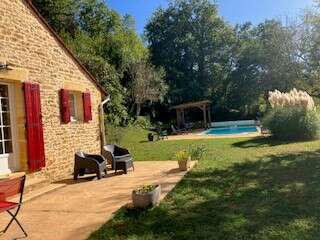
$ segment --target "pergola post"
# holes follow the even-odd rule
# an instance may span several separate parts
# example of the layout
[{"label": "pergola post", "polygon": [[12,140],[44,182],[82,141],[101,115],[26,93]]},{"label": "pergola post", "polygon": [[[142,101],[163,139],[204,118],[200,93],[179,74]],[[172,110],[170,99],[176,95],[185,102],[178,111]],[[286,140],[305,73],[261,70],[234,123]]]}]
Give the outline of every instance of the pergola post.
[{"label": "pergola post", "polygon": [[185,113],[183,108],[182,110],[182,125],[184,129],[185,127]]},{"label": "pergola post", "polygon": [[180,109],[176,109],[177,124],[177,127],[180,128],[181,122],[181,113]]},{"label": "pergola post", "polygon": [[205,128],[207,128],[207,115],[206,117],[207,113],[206,115],[207,110],[206,109],[206,105],[203,105],[202,109],[203,111],[204,125]]},{"label": "pergola post", "polygon": [[186,127],[185,118],[185,109],[194,108],[196,107],[201,109],[203,111],[203,115],[204,127],[207,128],[209,122],[211,125],[211,120],[210,101],[208,100],[203,100],[205,101],[194,102],[182,104],[169,108],[171,109],[175,109],[176,111],[177,122],[177,126],[180,130],[181,127]]},{"label": "pergola post", "polygon": [[211,108],[209,104],[208,106],[208,115],[209,123],[209,127],[211,127],[211,121],[212,123],[211,116]]}]

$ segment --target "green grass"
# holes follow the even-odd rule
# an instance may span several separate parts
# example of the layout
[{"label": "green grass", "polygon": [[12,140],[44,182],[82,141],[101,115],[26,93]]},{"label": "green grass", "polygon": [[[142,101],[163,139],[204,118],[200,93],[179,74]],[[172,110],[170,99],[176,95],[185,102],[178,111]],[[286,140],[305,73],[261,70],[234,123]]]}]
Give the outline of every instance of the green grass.
[{"label": "green grass", "polygon": [[166,160],[171,159],[174,152],[190,144],[198,144],[205,145],[208,151],[204,159],[190,172],[183,179],[158,207],[144,211],[121,209],[112,220],[108,222],[90,237],[91,240],[104,239],[128,239],[132,240],[157,239],[161,240],[174,239],[188,239],[192,240],[201,239],[238,240],[265,239],[285,239],[296,240],[319,239],[320,233],[320,141],[291,143],[274,141],[268,138],[246,139],[242,138],[234,139],[186,140],[174,141],[144,142],[147,134],[141,130],[134,131],[130,130],[121,142],[131,149],[137,160]]}]

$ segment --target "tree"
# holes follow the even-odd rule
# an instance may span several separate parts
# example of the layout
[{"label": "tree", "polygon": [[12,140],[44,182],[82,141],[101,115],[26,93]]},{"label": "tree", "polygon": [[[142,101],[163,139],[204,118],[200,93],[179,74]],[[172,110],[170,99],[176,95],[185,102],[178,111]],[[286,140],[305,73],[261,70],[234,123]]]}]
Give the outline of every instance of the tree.
[{"label": "tree", "polygon": [[134,27],[134,19],[128,15],[121,17],[118,13],[113,10],[109,9],[103,0],[63,0],[59,1],[47,0],[34,0],[35,5],[41,13],[60,35],[69,47],[93,75],[106,89],[111,96],[111,101],[108,105],[108,112],[107,116],[108,120],[115,124],[125,124],[129,118],[127,106],[127,102],[131,99],[129,93],[126,89],[130,84],[128,74],[129,67],[132,63],[140,61],[148,56],[148,51],[140,38],[136,33]]},{"label": "tree", "polygon": [[42,15],[48,22],[58,33],[67,32],[73,36],[78,27],[78,22],[77,24],[76,18],[77,12],[79,8],[79,4],[74,0],[58,0],[60,1],[52,0],[32,0],[33,3],[41,13]]},{"label": "tree", "polygon": [[164,80],[165,76],[165,71],[161,68],[157,69],[145,60],[132,64],[129,71],[132,79],[133,79],[131,89],[131,96],[133,100],[133,107],[136,106],[136,116],[140,116],[141,107],[146,101],[155,102],[161,101],[167,92],[168,88]]},{"label": "tree", "polygon": [[180,1],[172,1],[167,9],[158,9],[146,27],[146,35],[151,53],[152,62],[157,66],[162,66],[166,70],[167,76],[166,80],[170,87],[169,99],[173,104],[183,102],[200,100],[204,98],[209,98],[213,95],[214,89],[220,83],[224,81],[230,71],[231,63],[231,47],[234,35],[231,27],[226,24],[218,15],[216,6],[208,0],[188,0]]},{"label": "tree", "polygon": [[313,10],[306,11],[301,20],[293,26],[295,30],[295,39],[294,39],[296,50],[296,57],[302,68],[301,72],[300,77],[299,87],[306,90],[311,95],[314,97],[320,98],[320,51],[319,53],[320,45],[320,12],[319,14],[320,4],[319,6],[320,1],[315,1],[317,4],[317,8]]}]

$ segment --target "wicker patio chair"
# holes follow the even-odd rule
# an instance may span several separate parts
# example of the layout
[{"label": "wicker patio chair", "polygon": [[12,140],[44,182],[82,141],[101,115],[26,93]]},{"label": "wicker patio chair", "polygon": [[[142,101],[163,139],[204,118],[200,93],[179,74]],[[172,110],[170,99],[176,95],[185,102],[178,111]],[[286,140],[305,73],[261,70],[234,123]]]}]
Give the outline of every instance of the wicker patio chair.
[{"label": "wicker patio chair", "polygon": [[103,156],[99,155],[92,154],[88,154],[83,152],[78,152],[75,154],[74,173],[74,180],[78,180],[78,175],[82,176],[85,174],[89,174],[96,173],[98,179],[100,179],[107,174],[106,161]]},{"label": "wicker patio chair", "polygon": [[110,145],[105,145],[103,148],[103,155],[107,160],[109,164],[111,164],[112,169],[114,169],[116,173],[117,171],[118,170],[123,170],[125,174],[127,174],[127,170],[131,168],[134,170],[133,158],[129,151],[126,149],[113,144],[108,144]]}]

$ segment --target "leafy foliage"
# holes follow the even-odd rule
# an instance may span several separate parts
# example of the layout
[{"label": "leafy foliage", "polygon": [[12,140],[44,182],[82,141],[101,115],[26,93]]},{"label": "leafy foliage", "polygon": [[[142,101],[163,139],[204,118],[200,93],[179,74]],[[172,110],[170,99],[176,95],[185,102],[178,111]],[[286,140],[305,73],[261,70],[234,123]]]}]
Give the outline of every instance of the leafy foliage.
[{"label": "leafy foliage", "polygon": [[319,115],[316,110],[309,110],[305,108],[301,107],[288,107],[282,108],[274,108],[267,114],[263,120],[263,125],[270,130],[273,136],[278,139],[285,140],[302,140],[315,139],[319,137],[320,129],[320,119]]},{"label": "leafy foliage", "polygon": [[201,145],[190,145],[185,149],[177,151],[174,155],[174,159],[179,160],[188,160],[189,158],[194,161],[197,160],[201,160],[207,150],[206,150],[205,146]]},{"label": "leafy foliage", "polygon": [[150,121],[150,118],[143,116],[138,116],[135,121],[134,123],[134,127],[135,126],[139,127],[143,129],[148,129],[152,127],[152,125]]},{"label": "leafy foliage", "polygon": [[204,98],[212,100],[217,118],[228,119],[228,115],[239,118],[253,117],[258,116],[265,111],[265,104],[268,92],[275,89],[282,91],[287,91],[295,87],[306,91],[316,97],[320,97],[320,86],[318,81],[320,74],[318,49],[319,45],[320,14],[317,10],[309,11],[298,21],[285,25],[276,20],[267,20],[256,26],[249,22],[232,28],[219,17],[216,5],[206,0],[172,1],[167,9],[157,9],[146,28],[146,32],[153,63],[158,66],[163,66],[167,73],[167,81],[170,86],[169,97],[168,101],[172,104],[199,100]]},{"label": "leafy foliage", "polygon": [[111,124],[105,124],[106,128],[106,140],[108,144],[120,144],[124,136],[124,129],[121,127]]},{"label": "leafy foliage", "polygon": [[164,67],[167,73],[167,80],[170,87],[169,98],[172,104],[188,101],[200,100],[211,96],[216,88],[225,78],[230,67],[231,45],[233,39],[232,28],[223,22],[223,21],[218,15],[216,6],[207,0],[188,0],[184,1],[172,1],[167,9],[158,9],[154,14],[151,20],[146,27],[146,35],[152,55],[151,56],[152,60],[155,65]]},{"label": "leafy foliage", "polygon": [[[158,73],[148,61],[148,50],[144,45],[141,39],[135,32],[135,23],[133,18],[129,15],[121,16],[113,10],[109,9],[104,1],[100,0],[64,0],[60,1],[44,0],[33,0],[35,5],[52,26],[60,35],[65,41],[67,45],[101,84],[106,88],[111,97],[110,103],[107,107],[107,118],[112,124],[119,125],[124,125],[128,123],[130,118],[128,106],[132,105],[131,91],[130,87],[134,85],[130,81],[141,81],[134,78],[128,78],[129,67],[138,62],[143,60],[150,71],[156,75]],[[151,97],[154,102],[158,101],[166,92],[164,90],[163,94],[155,94]],[[158,75],[160,80],[164,74],[163,69]],[[154,79],[147,78],[145,82]],[[145,99],[149,100],[150,96]]]},{"label": "leafy foliage", "polygon": [[140,61],[131,65],[129,69],[129,73],[132,79],[131,88],[130,86],[131,91],[131,95],[133,104],[133,107],[136,106],[136,116],[140,116],[141,105],[147,101],[154,102],[164,99],[162,98],[167,94],[168,87],[164,81],[165,73],[162,68],[157,69],[145,61]]},{"label": "leafy foliage", "polygon": [[151,192],[156,189],[157,185],[145,185],[141,187],[140,187],[135,190],[134,191],[138,194],[143,194]]},{"label": "leafy foliage", "polygon": [[174,156],[175,159],[179,161],[182,160],[180,161],[184,160],[188,160],[190,156],[187,150],[181,150],[177,152],[176,152]]},{"label": "leafy foliage", "polygon": [[205,146],[201,145],[190,145],[188,149],[188,152],[191,158],[191,160],[201,160],[204,155],[205,154],[207,150],[206,150]]},{"label": "leafy foliage", "polygon": [[319,52],[320,46],[320,4],[314,9],[306,11],[301,18],[285,25],[277,20],[267,20],[257,25],[246,23],[232,27],[219,16],[216,4],[209,0],[172,0],[166,9],[160,8],[155,11],[145,29],[146,48],[143,40],[136,33],[134,19],[129,15],[120,16],[117,12],[109,8],[103,0],[32,0],[35,5],[50,24],[60,35],[71,49],[111,95],[111,101],[107,108],[109,122],[118,125],[127,125],[131,118],[141,113],[160,117],[155,111],[166,112],[169,107],[178,103],[208,99],[212,101],[216,120],[225,120],[239,118],[252,118],[264,114],[269,91],[277,89],[283,92],[295,87],[305,91],[314,98],[316,103],[320,98],[320,56]]}]

